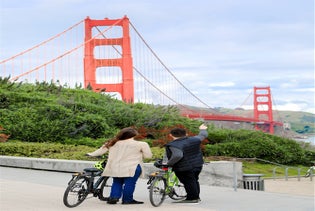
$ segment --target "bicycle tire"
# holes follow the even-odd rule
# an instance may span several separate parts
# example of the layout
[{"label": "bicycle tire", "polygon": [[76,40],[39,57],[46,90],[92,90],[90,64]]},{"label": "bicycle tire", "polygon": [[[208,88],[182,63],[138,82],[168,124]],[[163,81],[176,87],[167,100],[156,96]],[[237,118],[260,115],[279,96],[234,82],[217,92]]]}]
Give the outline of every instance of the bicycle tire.
[{"label": "bicycle tire", "polygon": [[75,207],[82,203],[86,198],[89,193],[88,186],[88,181],[86,177],[84,176],[77,176],[77,178],[76,178],[69,184],[64,193],[63,200],[64,205],[70,208]]},{"label": "bicycle tire", "polygon": [[156,177],[152,182],[150,186],[149,194],[150,202],[154,207],[156,207],[160,206],[163,202],[165,198],[166,194],[166,181],[164,178],[160,177]]},{"label": "bicycle tire", "polygon": [[169,197],[174,200],[180,200],[186,198],[187,194],[183,184],[181,183],[174,185],[171,192],[169,193]]},{"label": "bicycle tire", "polygon": [[98,197],[99,199],[103,201],[107,201],[108,199],[109,198],[113,180],[111,177],[104,177],[103,181],[102,182],[100,187],[100,191]]}]

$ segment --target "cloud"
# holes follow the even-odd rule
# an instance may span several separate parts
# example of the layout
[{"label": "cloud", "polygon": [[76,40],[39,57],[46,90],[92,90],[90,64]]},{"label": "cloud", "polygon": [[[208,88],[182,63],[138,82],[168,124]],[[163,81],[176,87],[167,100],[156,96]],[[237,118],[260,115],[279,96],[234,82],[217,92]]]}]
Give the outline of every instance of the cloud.
[{"label": "cloud", "polygon": [[[168,68],[184,85],[201,99],[213,107],[225,107],[234,108],[243,104],[252,105],[252,100],[248,98],[254,86],[270,86],[278,109],[300,109],[306,111],[314,111],[314,1],[308,1],[267,0],[261,1],[244,0],[202,1],[174,0],[170,1],[110,0],[105,1],[91,0],[30,0],[26,1],[10,0],[2,0],[0,4],[0,47],[0,60],[16,54],[41,42],[62,31],[88,16],[93,19],[112,18],[120,18],[127,15],[140,34]],[[141,63],[147,62],[143,56],[134,54],[133,58]],[[83,39],[83,34],[77,33],[75,39]],[[167,88],[166,84],[162,83],[160,87]],[[156,71],[163,77],[162,70]],[[130,38],[135,40],[135,33]],[[131,46],[135,48],[140,46]]]},{"label": "cloud", "polygon": [[218,83],[213,83],[207,85],[210,87],[232,87],[236,84],[233,82],[216,82]]},{"label": "cloud", "polygon": [[308,107],[308,105],[306,104],[300,103],[302,104],[298,103],[286,103],[288,104],[279,105],[275,108],[277,108],[277,110],[286,111],[302,111],[306,112],[315,113],[315,108]]}]

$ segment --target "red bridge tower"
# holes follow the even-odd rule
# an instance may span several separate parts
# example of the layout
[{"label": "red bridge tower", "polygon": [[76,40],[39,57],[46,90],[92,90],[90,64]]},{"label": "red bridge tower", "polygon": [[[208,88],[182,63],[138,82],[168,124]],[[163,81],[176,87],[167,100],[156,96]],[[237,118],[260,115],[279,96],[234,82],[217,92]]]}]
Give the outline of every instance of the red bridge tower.
[{"label": "red bridge tower", "polygon": [[[122,100],[126,102],[133,103],[134,101],[134,91],[133,68],[130,43],[129,30],[129,20],[126,16],[121,19],[114,19],[92,20],[88,16],[85,20],[85,27],[84,72],[84,86],[86,87],[90,86],[94,91],[101,90],[105,90],[105,92],[117,92],[121,94]],[[118,83],[111,84],[97,83],[96,78],[96,69],[100,67],[119,67],[121,71],[122,81]],[[121,54],[121,58],[116,58],[108,59],[102,58],[96,59],[94,56],[94,51],[95,47],[105,45],[120,45],[122,50]],[[98,38],[92,37],[92,29],[97,26],[118,26],[122,27],[122,37],[118,38],[106,38],[104,35],[102,38]]]},{"label": "red bridge tower", "polygon": [[273,120],[272,101],[271,96],[270,87],[254,87],[254,117],[255,119],[266,120],[266,122],[260,123],[256,123],[255,128],[259,130],[263,130],[265,132],[269,132],[270,134],[274,134],[274,125],[275,125]]}]

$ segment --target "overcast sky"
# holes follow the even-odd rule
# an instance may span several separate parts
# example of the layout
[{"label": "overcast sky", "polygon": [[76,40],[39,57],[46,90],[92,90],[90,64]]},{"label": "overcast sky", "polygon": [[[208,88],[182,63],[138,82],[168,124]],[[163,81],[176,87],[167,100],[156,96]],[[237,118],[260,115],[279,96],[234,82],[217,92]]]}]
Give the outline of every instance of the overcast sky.
[{"label": "overcast sky", "polygon": [[126,15],[142,36],[167,67],[173,72],[182,83],[201,99],[212,107],[220,107],[235,108],[241,106],[253,90],[253,86],[270,86],[273,99],[274,109],[281,110],[304,111],[315,113],[314,98],[314,0],[160,0],[0,0],[0,61],[31,47],[57,34],[89,16],[93,19],[102,19],[106,17],[113,19],[121,18]]}]

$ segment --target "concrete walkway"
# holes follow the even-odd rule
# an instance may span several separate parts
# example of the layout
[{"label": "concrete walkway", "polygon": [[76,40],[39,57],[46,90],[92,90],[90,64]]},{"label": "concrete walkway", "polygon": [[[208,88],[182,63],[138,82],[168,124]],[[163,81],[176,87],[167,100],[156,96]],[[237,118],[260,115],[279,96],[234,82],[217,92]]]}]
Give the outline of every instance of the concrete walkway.
[{"label": "concrete walkway", "polygon": [[242,211],[314,211],[314,197],[294,194],[280,193],[272,193],[264,191],[257,191],[240,189],[234,190],[231,188],[201,185],[201,203],[196,205],[184,204],[173,204],[174,200],[167,198],[160,207],[154,207],[150,204],[148,191],[145,179],[140,179],[137,184],[134,196],[136,200],[145,201],[142,205],[110,205],[93,197],[88,198],[79,206],[71,209],[66,207],[63,203],[62,198],[66,187],[67,181],[71,178],[71,173],[65,173],[14,168],[0,167],[0,211],[67,211],[71,210],[84,211],[94,211],[98,210],[119,211],[125,210],[134,211],[145,211],[149,210],[170,211]]},{"label": "concrete walkway", "polygon": [[[139,179],[135,193],[135,199],[146,202],[142,205],[109,205],[93,197],[85,201],[79,206],[72,209],[85,211],[94,210],[101,210],[105,209],[111,211],[129,210],[142,211],[157,209],[161,211],[171,211],[175,210],[190,211],[201,211],[205,210],[212,211],[274,211],[315,211],[314,191],[314,177],[312,182],[309,178],[301,178],[301,182],[294,178],[289,178],[289,181],[279,180],[265,180],[265,191],[259,191],[239,189],[234,190],[233,188],[204,185],[201,185],[201,203],[196,205],[184,205],[174,204],[172,199],[167,198],[163,204],[158,208],[154,207],[150,204],[148,192],[146,183],[147,179]],[[71,209],[64,206],[62,201],[62,197],[68,181],[71,176],[71,172],[62,172],[34,170],[30,167],[28,169],[20,168],[0,167],[0,211],[28,211],[67,210]],[[70,163],[66,162],[58,165],[67,167]],[[44,162],[40,161],[37,165],[47,166]]]},{"label": "concrete walkway", "polygon": [[315,186],[314,177],[312,181],[311,182],[310,178],[306,178],[302,177],[300,181],[297,180],[297,178],[291,178],[286,181],[287,180],[281,179],[274,180],[272,179],[266,179],[264,180],[265,184],[265,192],[276,193],[282,193],[298,195],[305,196],[310,196],[315,197]]}]

